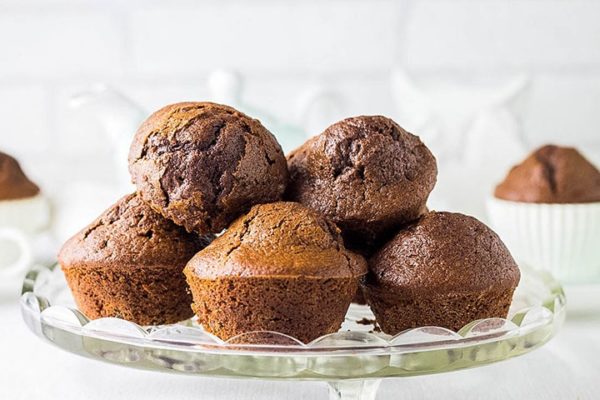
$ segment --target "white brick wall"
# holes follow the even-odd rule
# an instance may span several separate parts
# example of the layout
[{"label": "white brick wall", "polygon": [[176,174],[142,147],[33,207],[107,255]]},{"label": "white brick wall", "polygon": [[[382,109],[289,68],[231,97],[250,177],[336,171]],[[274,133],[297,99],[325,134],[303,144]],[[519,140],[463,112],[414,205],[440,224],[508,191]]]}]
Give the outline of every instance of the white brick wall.
[{"label": "white brick wall", "polygon": [[166,8],[162,6],[145,7],[132,13],[131,22],[135,70],[143,74],[192,74],[220,67],[238,68],[241,64],[247,70],[271,71],[275,70],[298,71],[360,71],[364,69],[384,69],[392,66],[396,23],[395,7],[392,1],[349,2],[340,0],[329,1],[289,2],[266,1],[250,2],[212,2],[201,7],[191,6]]},{"label": "white brick wall", "polygon": [[0,90],[0,106],[2,110],[0,114],[1,121],[0,128],[0,149],[16,153],[35,153],[42,152],[49,143],[50,134],[47,108],[49,103],[47,92],[41,84],[11,84],[5,83]]},{"label": "white brick wall", "polygon": [[[534,89],[529,104],[529,112],[525,121],[524,127],[534,145],[549,141],[572,143],[578,144],[582,147],[600,154],[600,73],[541,73],[536,75],[533,82]],[[597,46],[600,47],[600,39]]]},{"label": "white brick wall", "polygon": [[459,0],[416,2],[406,29],[406,49],[402,53],[407,64],[415,68],[472,69],[492,70],[519,69],[553,70],[571,67],[597,67],[600,63],[600,2],[585,0],[518,0],[488,0],[484,1]]},{"label": "white brick wall", "polygon": [[2,62],[1,73],[4,78],[39,79],[63,78],[68,79],[75,77],[105,78],[117,75],[122,71],[123,49],[123,39],[117,25],[111,15],[98,11],[72,11],[68,9],[50,10],[44,11],[29,10],[25,11],[18,10],[14,11],[4,10],[0,16],[0,49],[2,49]]},{"label": "white brick wall", "polygon": [[[110,149],[96,126],[76,119],[66,105],[69,96],[93,82],[104,81],[120,89],[150,111],[172,101],[208,98],[207,73],[216,66],[238,68],[247,78],[246,100],[283,118],[293,119],[299,95],[309,86],[322,82],[344,95],[346,114],[375,113],[394,115],[388,72],[393,67],[403,67],[416,74],[458,80],[475,74],[492,80],[523,72],[532,76],[531,94],[523,126],[532,145],[551,140],[576,144],[600,152],[600,2],[581,0],[461,0],[455,1],[379,0],[373,1],[311,0],[300,2],[270,0],[245,1],[137,0],[127,2],[83,0],[0,0],[0,147],[18,155],[34,174],[50,181],[62,170],[65,179],[84,175],[110,158]],[[79,159],[87,165],[74,171],[71,165]],[[107,171],[99,168],[95,176],[106,178]],[[55,153],[61,157],[49,162]]]}]

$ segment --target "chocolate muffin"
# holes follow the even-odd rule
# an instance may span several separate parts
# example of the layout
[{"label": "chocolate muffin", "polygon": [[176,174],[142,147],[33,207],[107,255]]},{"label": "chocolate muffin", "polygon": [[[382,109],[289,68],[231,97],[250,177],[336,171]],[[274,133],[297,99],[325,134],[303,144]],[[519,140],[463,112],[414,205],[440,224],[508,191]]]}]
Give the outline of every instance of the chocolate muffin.
[{"label": "chocolate muffin", "polygon": [[30,181],[21,168],[17,160],[6,153],[0,152],[0,201],[5,200],[14,200],[32,197],[38,195],[40,191],[37,185]]},{"label": "chocolate muffin", "polygon": [[199,236],[192,234],[156,213],[135,194],[124,197],[106,211],[94,222],[66,242],[60,251],[59,261],[79,309],[89,318],[118,317],[143,325],[173,323],[192,317],[191,300],[182,270],[189,259],[210,242],[212,236]]},{"label": "chocolate muffin", "polygon": [[288,165],[290,172],[290,182],[286,195],[287,199],[302,203],[322,213],[340,227],[347,245],[361,252],[368,254],[376,243],[401,226],[417,219],[424,211],[426,201],[436,182],[437,168],[435,158],[418,137],[407,132],[392,120],[382,116],[361,116],[342,120],[327,128],[324,132],[308,141],[288,156]]},{"label": "chocolate muffin", "polygon": [[272,134],[257,121],[228,106],[204,102],[188,102],[169,105],[152,114],[141,126],[134,137],[129,156],[129,167],[133,181],[143,199],[158,213],[184,227],[189,232],[194,231],[201,234],[220,232],[234,219],[248,210],[253,204],[272,202],[280,199],[286,187],[288,176],[286,161],[280,146]]},{"label": "chocolate muffin", "polygon": [[378,323],[384,332],[393,335],[407,329],[423,326],[441,326],[457,331],[468,323],[478,319],[507,316],[513,293],[520,279],[520,272],[510,253],[496,234],[484,224],[472,217],[457,213],[441,212],[430,212],[421,219],[400,232],[369,260],[369,271],[364,289],[367,300],[376,317]]},{"label": "chocolate muffin", "polygon": [[587,203],[600,201],[600,171],[586,159],[574,148],[546,145],[533,152],[520,164],[512,168],[503,182],[496,187],[494,194],[496,198],[518,202],[537,203]]},{"label": "chocolate muffin", "polygon": [[206,330],[225,340],[237,335],[254,331],[274,331],[286,334],[305,342],[309,342],[325,334],[336,332],[340,327],[360,279],[366,272],[366,261],[360,256],[346,250],[338,228],[319,214],[297,203],[287,201],[255,206],[245,215],[236,220],[224,233],[190,260],[184,271],[194,299],[193,307],[200,321]]}]

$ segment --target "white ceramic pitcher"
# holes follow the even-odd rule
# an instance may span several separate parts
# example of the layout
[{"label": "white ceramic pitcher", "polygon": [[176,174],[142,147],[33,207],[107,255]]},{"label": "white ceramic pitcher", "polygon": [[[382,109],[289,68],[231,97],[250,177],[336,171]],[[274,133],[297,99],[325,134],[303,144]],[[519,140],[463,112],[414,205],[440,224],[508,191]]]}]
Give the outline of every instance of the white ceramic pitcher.
[{"label": "white ceramic pitcher", "polygon": [[33,257],[30,241],[27,237],[25,233],[15,228],[4,227],[0,229],[0,279],[2,282],[11,281],[24,275],[26,268],[31,264]]}]

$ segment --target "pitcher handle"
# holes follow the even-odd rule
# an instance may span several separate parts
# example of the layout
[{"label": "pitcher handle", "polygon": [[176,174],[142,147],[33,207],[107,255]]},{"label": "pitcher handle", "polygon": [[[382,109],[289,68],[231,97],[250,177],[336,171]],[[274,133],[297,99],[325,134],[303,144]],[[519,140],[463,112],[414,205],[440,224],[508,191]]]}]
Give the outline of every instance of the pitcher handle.
[{"label": "pitcher handle", "polygon": [[17,260],[7,265],[0,264],[0,277],[13,277],[25,272],[26,268],[31,264],[33,257],[31,246],[25,234],[19,230],[11,228],[2,228],[0,231],[0,242],[5,241],[12,241],[19,249],[19,256]]}]

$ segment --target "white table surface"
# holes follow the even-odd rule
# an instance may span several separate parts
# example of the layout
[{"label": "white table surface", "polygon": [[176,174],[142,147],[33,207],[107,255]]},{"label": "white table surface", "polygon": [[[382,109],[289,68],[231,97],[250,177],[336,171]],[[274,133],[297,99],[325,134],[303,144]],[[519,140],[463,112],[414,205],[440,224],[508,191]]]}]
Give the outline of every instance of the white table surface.
[{"label": "white table surface", "polygon": [[[327,399],[327,389],[325,383],[219,379],[182,376],[130,369],[83,358],[63,351],[34,336],[22,322],[17,302],[0,298],[0,399],[55,399],[66,400],[97,399],[126,400],[179,399]],[[383,380],[377,399],[572,399],[600,399],[600,311],[584,316],[569,316],[561,332],[545,346],[521,357],[481,368],[431,376]]]}]

